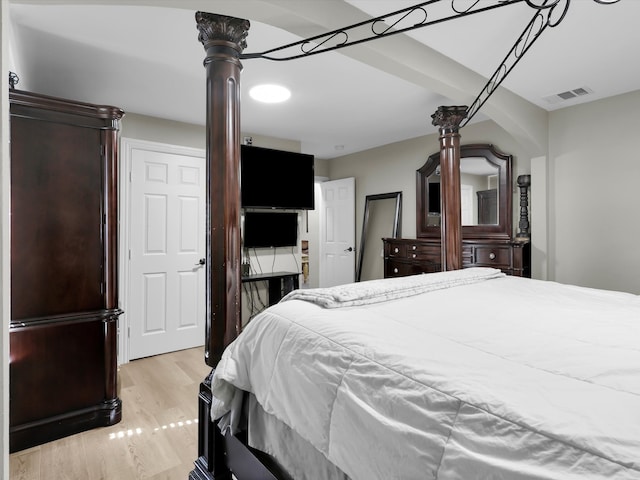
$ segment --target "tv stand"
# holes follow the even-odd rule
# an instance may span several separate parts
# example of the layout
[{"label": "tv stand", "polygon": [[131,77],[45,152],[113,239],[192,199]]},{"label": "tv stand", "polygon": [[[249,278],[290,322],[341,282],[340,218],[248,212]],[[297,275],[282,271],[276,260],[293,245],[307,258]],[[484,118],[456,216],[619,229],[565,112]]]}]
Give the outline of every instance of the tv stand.
[{"label": "tv stand", "polygon": [[292,291],[299,288],[299,273],[295,272],[272,272],[274,273],[253,274],[242,276],[241,279],[242,283],[251,282],[264,281],[268,282],[268,298],[269,306],[273,305],[279,302],[283,296]]}]

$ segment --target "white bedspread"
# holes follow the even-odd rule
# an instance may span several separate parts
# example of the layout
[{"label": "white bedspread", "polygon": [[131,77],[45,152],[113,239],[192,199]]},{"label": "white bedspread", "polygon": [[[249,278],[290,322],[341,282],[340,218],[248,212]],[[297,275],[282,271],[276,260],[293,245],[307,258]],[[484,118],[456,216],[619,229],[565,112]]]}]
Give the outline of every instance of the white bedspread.
[{"label": "white bedspread", "polygon": [[[211,416],[218,417],[230,409],[239,389],[251,391],[265,410],[287,424],[354,480],[425,479],[456,480],[489,479],[555,479],[559,480],[640,479],[640,296],[589,289],[513,277],[500,277],[356,307],[324,308],[304,300],[283,301],[257,316],[226,351],[215,372],[212,389],[215,401]],[[444,274],[429,274],[424,282]]]}]

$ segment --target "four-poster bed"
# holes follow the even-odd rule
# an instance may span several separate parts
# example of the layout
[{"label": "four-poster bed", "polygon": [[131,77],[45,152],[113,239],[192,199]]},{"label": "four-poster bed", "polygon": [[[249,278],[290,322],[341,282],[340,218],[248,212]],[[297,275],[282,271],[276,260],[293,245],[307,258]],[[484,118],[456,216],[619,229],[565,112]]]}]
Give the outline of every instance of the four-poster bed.
[{"label": "four-poster bed", "polygon": [[[638,330],[633,321],[640,316],[640,301],[633,295],[601,292],[506,276],[494,269],[463,269],[460,212],[460,127],[482,105],[512,67],[498,69],[473,106],[440,107],[432,117],[440,132],[442,222],[441,227],[442,273],[368,282],[329,290],[297,291],[252,321],[237,341],[240,330],[239,137],[239,77],[242,55],[249,26],[246,20],[198,12],[196,16],[201,40],[206,50],[208,183],[207,296],[206,363],[215,369],[200,387],[199,455],[190,479],[262,478],[490,478],[638,478],[640,474],[640,445],[631,427],[640,423],[637,382],[625,367],[627,359],[640,366],[640,355],[631,342]],[[611,341],[604,339],[604,314],[615,311],[624,332]],[[582,369],[557,352],[563,348],[585,360],[602,354],[604,365],[588,364]],[[543,8],[538,7],[514,63],[530,45],[533,26]],[[567,320],[574,330],[556,331],[561,316]],[[509,314],[517,308],[528,313],[517,320]],[[547,16],[533,38],[552,22]],[[513,387],[517,378],[523,390]],[[502,308],[494,310],[499,297]],[[601,408],[610,403],[618,408]]]}]

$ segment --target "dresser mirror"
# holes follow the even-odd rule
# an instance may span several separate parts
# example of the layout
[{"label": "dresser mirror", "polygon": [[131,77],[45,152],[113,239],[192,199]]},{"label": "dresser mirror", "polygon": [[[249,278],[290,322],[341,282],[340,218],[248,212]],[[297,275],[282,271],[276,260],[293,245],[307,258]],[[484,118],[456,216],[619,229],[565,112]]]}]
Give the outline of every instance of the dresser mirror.
[{"label": "dresser mirror", "polygon": [[[510,239],[512,235],[512,209],[511,172],[512,156],[501,152],[492,144],[473,144],[460,146],[461,219],[463,239]],[[440,169],[440,151],[430,155],[422,167],[416,171],[416,194],[417,238],[439,238],[441,234]]]}]

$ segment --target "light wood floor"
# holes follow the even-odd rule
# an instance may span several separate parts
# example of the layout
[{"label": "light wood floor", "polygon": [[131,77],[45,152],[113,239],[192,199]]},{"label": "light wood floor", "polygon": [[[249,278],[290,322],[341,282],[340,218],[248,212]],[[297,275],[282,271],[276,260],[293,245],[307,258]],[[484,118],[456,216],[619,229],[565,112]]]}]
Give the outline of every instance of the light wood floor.
[{"label": "light wood floor", "polygon": [[10,480],[136,480],[140,479],[163,480],[187,479],[197,455],[197,400],[199,385],[211,369],[204,364],[203,347],[133,361],[120,367],[120,397],[123,403],[122,421],[114,426],[95,429],[15,453],[10,455]]}]

